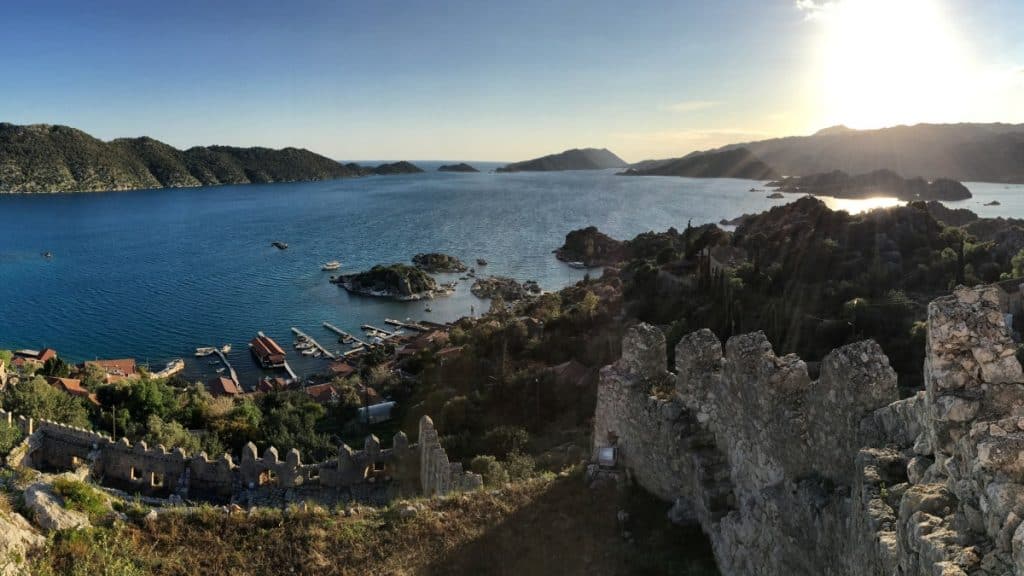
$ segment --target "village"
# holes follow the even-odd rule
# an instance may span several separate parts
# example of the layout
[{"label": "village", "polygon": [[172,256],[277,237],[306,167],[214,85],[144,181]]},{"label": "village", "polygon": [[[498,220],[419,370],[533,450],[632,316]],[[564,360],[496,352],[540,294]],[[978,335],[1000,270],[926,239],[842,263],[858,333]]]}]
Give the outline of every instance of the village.
[{"label": "village", "polygon": [[[342,397],[341,386],[351,380],[360,400],[359,419],[364,425],[390,421],[396,402],[358,378],[360,369],[371,355],[375,372],[401,380],[413,377],[402,369],[405,363],[422,351],[430,350],[439,362],[458,354],[462,346],[449,346],[448,333],[452,325],[426,321],[410,323],[388,320],[394,325],[399,325],[405,330],[388,331],[370,326],[363,327],[370,336],[365,341],[325,322],[325,327],[339,334],[339,342],[350,343],[354,347],[346,353],[332,354],[298,328],[291,329],[296,333],[296,353],[315,347],[324,349],[325,368],[300,377],[290,368],[286,348],[261,332],[248,343],[252,359],[262,369],[258,377],[244,382],[220,349],[203,349],[195,355],[217,356],[227,370],[217,369],[217,376],[201,380],[202,387],[213,397],[242,399],[275,392],[301,391],[317,404],[326,407],[338,404]],[[40,377],[53,388],[101,410],[105,408],[96,394],[97,386],[126,383],[146,378],[163,380],[176,387],[186,387],[192,383],[182,375],[186,365],[182,359],[174,359],[162,370],[154,371],[134,358],[94,359],[75,364],[66,363],[54,348],[0,351],[0,390]]]}]

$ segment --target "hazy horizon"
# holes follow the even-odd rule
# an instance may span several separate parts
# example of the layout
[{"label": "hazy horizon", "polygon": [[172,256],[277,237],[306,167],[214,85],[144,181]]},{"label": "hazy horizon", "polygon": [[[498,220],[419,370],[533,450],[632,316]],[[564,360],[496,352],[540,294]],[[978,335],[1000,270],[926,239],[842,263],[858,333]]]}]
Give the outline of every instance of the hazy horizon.
[{"label": "hazy horizon", "polygon": [[66,124],[103,139],[150,136],[179,148],[210,144],[305,148],[334,159],[425,159],[510,162],[575,148],[606,147],[628,161],[672,157],[732,143],[806,134],[840,123],[857,129],[916,123],[1024,122],[1024,42],[1013,28],[1024,18],[1024,4],[1005,1],[975,5],[962,0],[784,0],[768,3],[744,1],[725,6],[655,0],[625,12],[614,2],[517,3],[512,6],[453,1],[437,4],[303,2],[285,7],[274,2],[142,4],[118,1],[94,7],[59,1],[5,3],[0,12],[8,28],[7,50],[0,60],[13,84],[0,92],[0,122]]}]

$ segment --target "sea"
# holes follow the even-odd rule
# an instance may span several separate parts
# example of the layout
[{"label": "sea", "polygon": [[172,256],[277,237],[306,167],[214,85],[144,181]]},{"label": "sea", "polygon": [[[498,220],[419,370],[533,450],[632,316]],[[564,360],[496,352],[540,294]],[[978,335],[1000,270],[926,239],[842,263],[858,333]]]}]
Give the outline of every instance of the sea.
[{"label": "sea", "polygon": [[[321,265],[334,259],[342,263],[341,274],[364,270],[376,264],[407,262],[418,252],[442,252],[459,257],[481,276],[500,275],[538,282],[544,290],[556,290],[579,281],[588,271],[571,268],[553,256],[570,230],[592,225],[615,238],[711,222],[762,211],[798,198],[769,199],[763,183],[750,180],[615,176],[615,170],[496,174],[497,163],[473,163],[481,173],[442,173],[435,169],[444,162],[416,162],[426,173],[313,182],[47,195],[0,195],[0,349],[53,348],[67,361],[130,357],[156,371],[175,358],[186,359],[186,378],[201,381],[217,376],[210,359],[194,357],[196,347],[233,345],[229,355],[244,388],[251,389],[263,375],[282,375],[261,370],[250,356],[247,343],[261,330],[288,350],[289,364],[301,375],[324,370],[327,360],[299,356],[291,346],[295,326],[334,351],[349,350],[322,325],[326,322],[361,336],[364,323],[386,329],[385,319],[444,322],[487,311],[489,302],[470,295],[470,282],[455,275],[438,275],[440,281],[458,281],[455,294],[427,301],[404,302],[354,295],[330,283]],[[969,208],[983,216],[1024,217],[1024,186],[967,182],[975,198],[947,205]],[[823,198],[832,207],[855,212],[898,203],[894,199],[842,200]],[[271,247],[273,241],[288,243],[287,251]]]}]

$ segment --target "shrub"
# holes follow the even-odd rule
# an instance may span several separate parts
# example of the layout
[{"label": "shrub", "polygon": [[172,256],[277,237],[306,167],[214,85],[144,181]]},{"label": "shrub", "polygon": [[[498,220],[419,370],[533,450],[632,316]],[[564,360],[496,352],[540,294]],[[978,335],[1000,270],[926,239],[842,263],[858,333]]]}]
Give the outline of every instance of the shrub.
[{"label": "shrub", "polygon": [[528,454],[520,452],[511,452],[505,463],[505,467],[511,480],[521,480],[533,477],[536,466],[534,458]]},{"label": "shrub", "polygon": [[509,475],[502,464],[493,456],[476,456],[470,463],[470,470],[475,473],[480,474],[483,478],[485,485],[492,486],[499,486],[509,482]]},{"label": "shrub", "polygon": [[82,512],[88,515],[90,519],[105,515],[107,511],[107,503],[105,498],[95,489],[80,481],[64,477],[59,477],[53,481],[53,491],[63,499],[66,508]]}]

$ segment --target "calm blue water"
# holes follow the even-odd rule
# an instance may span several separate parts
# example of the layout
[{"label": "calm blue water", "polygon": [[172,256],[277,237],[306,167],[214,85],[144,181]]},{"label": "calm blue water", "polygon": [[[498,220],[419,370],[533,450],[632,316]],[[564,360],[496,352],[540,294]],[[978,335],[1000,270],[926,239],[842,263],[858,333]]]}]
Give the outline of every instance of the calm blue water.
[{"label": "calm blue water", "polygon": [[[197,346],[233,343],[231,359],[249,387],[259,375],[245,344],[260,329],[287,346],[291,363],[302,373],[322,367],[324,362],[291,354],[289,328],[295,325],[335,349],[341,345],[321,326],[324,320],[355,333],[364,322],[382,326],[384,317],[448,321],[488,307],[469,293],[469,282],[460,282],[456,295],[431,301],[432,312],[424,312],[424,303],[401,303],[351,295],[331,284],[320,266],[328,260],[341,260],[344,272],[360,271],[378,263],[407,262],[416,252],[439,251],[456,255],[471,265],[480,257],[490,262],[483,272],[537,280],[545,290],[559,289],[584,275],[557,261],[552,254],[569,230],[593,224],[616,238],[628,238],[644,231],[704,223],[764,209],[794,199],[768,200],[763,193],[749,193],[751,180],[615,177],[612,171],[514,174],[420,174],[306,183],[38,196],[0,195],[0,348],[53,347],[65,358],[76,361],[98,357],[134,357],[158,368],[171,358],[186,357],[191,378],[214,375],[205,358],[194,362],[191,355]],[[986,215],[1024,215],[1024,188],[971,184],[978,197],[963,204]],[[991,194],[1004,204],[990,209],[979,205]],[[274,239],[290,243],[285,252],[269,246]],[[39,256],[46,249],[54,253],[52,261]]]}]

